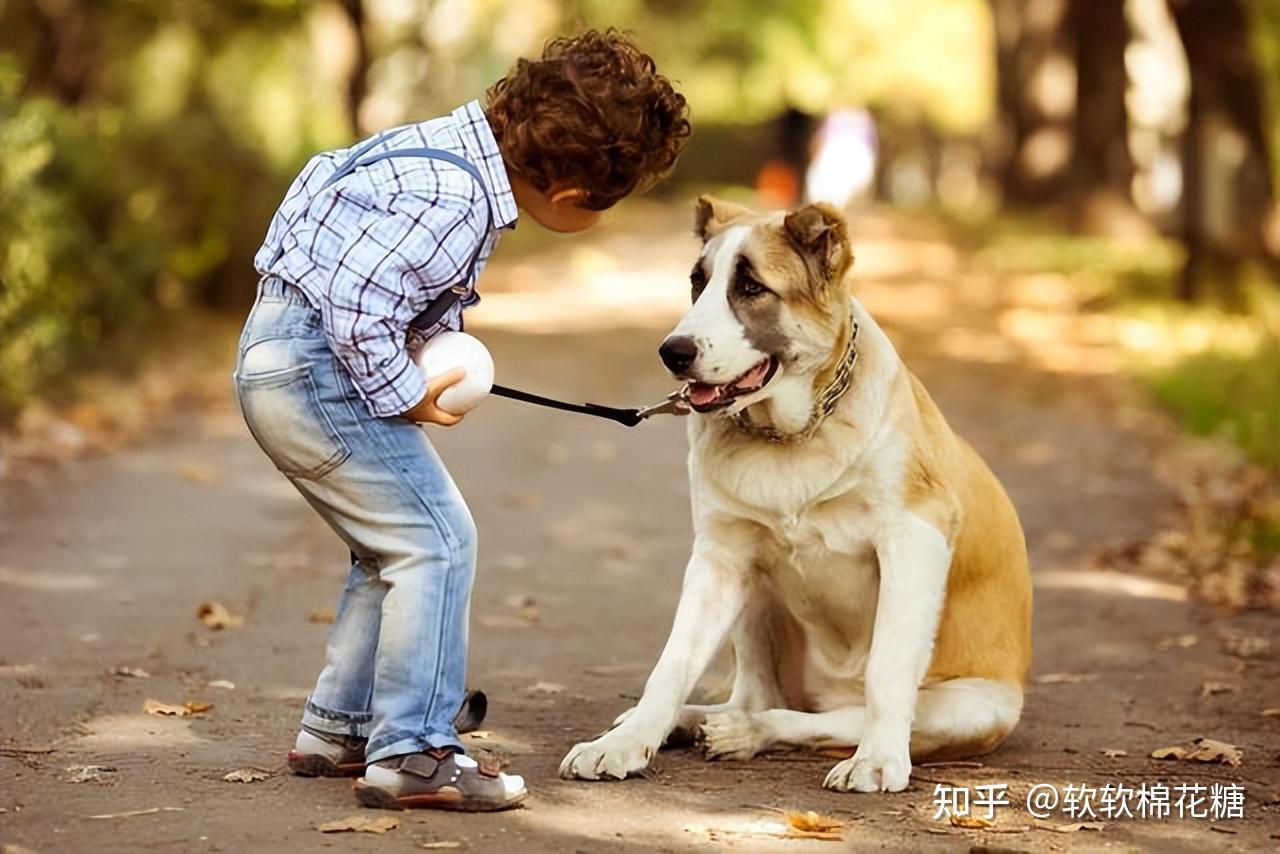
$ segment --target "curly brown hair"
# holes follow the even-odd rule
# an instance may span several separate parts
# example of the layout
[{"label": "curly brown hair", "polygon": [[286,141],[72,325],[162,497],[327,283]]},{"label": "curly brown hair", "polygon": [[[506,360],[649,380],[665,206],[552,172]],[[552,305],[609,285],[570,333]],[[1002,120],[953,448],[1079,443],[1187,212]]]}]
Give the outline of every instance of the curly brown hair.
[{"label": "curly brown hair", "polygon": [[654,60],[627,37],[612,28],[549,41],[539,60],[520,59],[510,73],[488,88],[486,113],[507,165],[542,193],[558,182],[587,191],[579,206],[603,211],[631,193],[647,189],[672,170],[691,133],[686,100],[656,68]]}]

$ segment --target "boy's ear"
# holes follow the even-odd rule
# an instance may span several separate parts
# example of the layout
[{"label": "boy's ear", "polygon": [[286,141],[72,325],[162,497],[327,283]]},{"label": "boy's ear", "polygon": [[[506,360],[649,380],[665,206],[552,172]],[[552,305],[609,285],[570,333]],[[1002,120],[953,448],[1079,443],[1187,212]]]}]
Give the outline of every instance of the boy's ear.
[{"label": "boy's ear", "polygon": [[783,228],[788,240],[797,250],[817,282],[823,285],[841,281],[853,260],[846,222],[842,214],[831,205],[819,202],[787,214],[784,219]]},{"label": "boy's ear", "polygon": [[731,223],[755,214],[752,210],[734,203],[716,199],[708,195],[701,195],[696,202],[695,232],[705,243],[723,230]]}]

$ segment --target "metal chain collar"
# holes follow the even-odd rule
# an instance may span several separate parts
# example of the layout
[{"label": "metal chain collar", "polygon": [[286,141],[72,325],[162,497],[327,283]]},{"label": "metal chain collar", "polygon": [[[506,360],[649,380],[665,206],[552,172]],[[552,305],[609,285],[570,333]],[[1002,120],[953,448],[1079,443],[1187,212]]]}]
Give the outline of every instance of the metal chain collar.
[{"label": "metal chain collar", "polygon": [[856,341],[858,332],[858,323],[851,319],[852,328],[847,347],[832,379],[818,395],[813,404],[808,421],[800,431],[793,433],[784,433],[771,426],[754,424],[743,409],[730,416],[735,426],[747,433],[776,444],[790,443],[807,441],[832,413],[851,383],[853,367],[857,359]]}]

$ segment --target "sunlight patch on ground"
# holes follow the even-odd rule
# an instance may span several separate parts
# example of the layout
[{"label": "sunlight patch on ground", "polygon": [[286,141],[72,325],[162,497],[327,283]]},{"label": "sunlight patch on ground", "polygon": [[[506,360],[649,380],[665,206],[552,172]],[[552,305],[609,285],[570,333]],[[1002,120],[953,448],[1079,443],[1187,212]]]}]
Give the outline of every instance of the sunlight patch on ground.
[{"label": "sunlight patch on ground", "polygon": [[1112,595],[1180,602],[1188,601],[1188,593],[1183,585],[1169,583],[1150,578],[1118,572],[1101,570],[1044,570],[1034,574],[1034,583],[1037,588],[1076,590]]},{"label": "sunlight patch on ground", "polygon": [[44,572],[27,572],[0,566],[0,585],[4,585],[31,590],[38,590],[46,592],[80,592],[96,589],[102,586],[101,579],[85,574],[68,574]]},{"label": "sunlight patch on ground", "polygon": [[190,721],[176,718],[165,718],[144,714],[116,714],[91,718],[86,724],[91,733],[75,743],[76,748],[99,753],[130,752],[140,749],[152,750],[174,746],[188,746],[201,744],[207,741],[192,732]]}]

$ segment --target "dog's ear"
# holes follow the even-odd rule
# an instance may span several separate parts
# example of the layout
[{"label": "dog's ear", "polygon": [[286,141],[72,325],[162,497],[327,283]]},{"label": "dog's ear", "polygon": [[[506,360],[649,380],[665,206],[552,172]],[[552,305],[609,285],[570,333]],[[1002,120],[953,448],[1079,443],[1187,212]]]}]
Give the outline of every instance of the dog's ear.
[{"label": "dog's ear", "polygon": [[784,220],[784,231],[788,239],[801,255],[819,283],[823,285],[840,282],[847,271],[853,259],[846,222],[842,214],[831,205],[819,202],[787,214]]},{"label": "dog's ear", "polygon": [[752,215],[752,210],[734,203],[716,199],[708,195],[701,195],[696,203],[695,232],[705,243],[732,223]]}]

